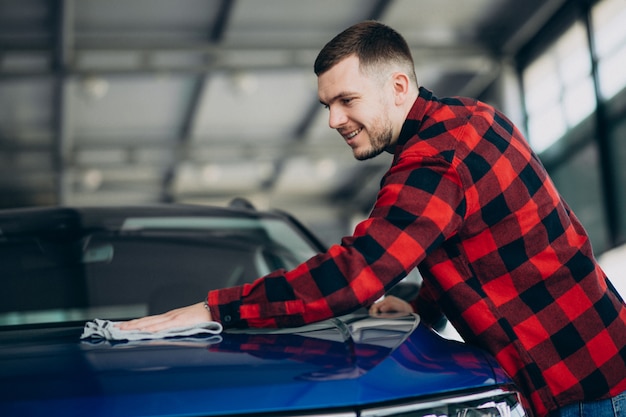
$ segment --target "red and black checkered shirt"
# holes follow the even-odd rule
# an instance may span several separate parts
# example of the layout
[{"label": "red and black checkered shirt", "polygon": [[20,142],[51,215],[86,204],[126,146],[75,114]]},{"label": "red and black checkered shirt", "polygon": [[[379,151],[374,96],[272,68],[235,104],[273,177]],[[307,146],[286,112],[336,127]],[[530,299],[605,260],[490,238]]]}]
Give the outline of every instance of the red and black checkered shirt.
[{"label": "red and black checkered shirt", "polygon": [[[227,327],[296,326],[340,315],[371,304],[417,265],[425,281],[419,297],[440,307],[466,341],[487,349],[514,379],[539,417],[572,402],[593,400],[615,395],[626,389],[626,306],[609,284],[594,258],[586,232],[557,192],[542,165],[514,125],[493,107],[475,100],[460,98],[438,99],[423,87],[401,130],[392,165],[382,179],[380,192],[369,218],[358,225],[353,235],[293,270],[275,272],[251,284],[210,292],[208,298],[213,316]],[[413,306],[423,305],[417,299]]]}]

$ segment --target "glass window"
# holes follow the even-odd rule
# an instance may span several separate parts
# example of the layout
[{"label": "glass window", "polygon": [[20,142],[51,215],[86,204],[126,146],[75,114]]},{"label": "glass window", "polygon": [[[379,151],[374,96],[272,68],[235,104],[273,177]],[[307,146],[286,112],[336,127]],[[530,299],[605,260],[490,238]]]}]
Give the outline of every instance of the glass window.
[{"label": "glass window", "polygon": [[584,226],[589,235],[594,251],[600,253],[606,250],[607,232],[605,225],[606,220],[605,215],[599,204],[602,199],[602,191],[600,173],[598,165],[598,150],[594,143],[590,143],[578,152],[565,164],[561,164],[550,171],[550,175],[558,189]]},{"label": "glass window", "polygon": [[29,222],[27,231],[18,229],[29,220],[15,214],[3,223],[9,226],[9,232],[0,233],[0,273],[3,279],[3,290],[0,294],[0,326],[87,320],[95,318],[118,319],[156,314],[197,302],[210,290],[252,283],[255,279],[279,268],[292,269],[315,254],[317,250],[289,223],[281,218],[264,217],[252,218],[211,216],[130,217],[118,229],[113,226],[115,218],[108,221],[110,230],[63,226],[53,227],[57,220],[53,213]]},{"label": "glass window", "polygon": [[[626,118],[622,117],[614,123],[610,124],[609,138],[611,147],[611,155],[613,159],[613,164],[615,171],[616,192],[615,197],[617,205],[618,220],[620,229],[617,231],[619,236],[626,236],[626,163],[626,139]],[[623,268],[625,276],[626,274],[626,257],[623,257],[624,263]],[[623,284],[626,289],[626,277]]]},{"label": "glass window", "polygon": [[579,123],[593,112],[596,106],[595,91],[592,79],[589,77],[581,79],[577,84],[571,86],[563,95],[563,104],[564,116],[568,127],[573,127]]},{"label": "glass window", "polygon": [[524,70],[523,77],[528,119],[528,134],[531,145],[537,152],[543,151],[563,136],[566,132],[592,113],[596,107],[594,86],[591,75],[591,63],[585,26],[578,21],[539,57]]},{"label": "glass window", "polygon": [[626,84],[626,50],[626,7],[624,0],[602,0],[592,8],[592,16],[595,44],[598,60],[598,71],[600,87],[600,93],[603,99],[608,100],[620,91]]}]

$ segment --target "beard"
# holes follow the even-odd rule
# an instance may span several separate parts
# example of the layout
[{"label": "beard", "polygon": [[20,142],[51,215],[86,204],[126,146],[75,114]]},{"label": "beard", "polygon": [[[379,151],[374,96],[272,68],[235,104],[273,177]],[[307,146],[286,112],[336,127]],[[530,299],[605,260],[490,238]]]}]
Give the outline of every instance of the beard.
[{"label": "beard", "polygon": [[354,158],[361,161],[364,160],[370,159],[380,154],[387,149],[391,142],[393,134],[392,128],[389,123],[386,124],[380,129],[373,131],[369,139],[369,147],[362,150],[354,149]]}]

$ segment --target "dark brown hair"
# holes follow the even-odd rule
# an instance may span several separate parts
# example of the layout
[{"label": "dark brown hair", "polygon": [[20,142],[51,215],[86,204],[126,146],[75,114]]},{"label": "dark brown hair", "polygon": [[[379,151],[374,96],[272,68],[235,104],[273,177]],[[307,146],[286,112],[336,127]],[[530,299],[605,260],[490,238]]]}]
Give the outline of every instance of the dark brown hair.
[{"label": "dark brown hair", "polygon": [[315,61],[314,68],[315,74],[319,76],[347,57],[354,55],[358,57],[361,70],[368,73],[393,64],[402,66],[412,80],[417,85],[413,60],[410,50],[404,38],[393,29],[377,21],[365,21],[353,25],[336,36],[322,48]]}]

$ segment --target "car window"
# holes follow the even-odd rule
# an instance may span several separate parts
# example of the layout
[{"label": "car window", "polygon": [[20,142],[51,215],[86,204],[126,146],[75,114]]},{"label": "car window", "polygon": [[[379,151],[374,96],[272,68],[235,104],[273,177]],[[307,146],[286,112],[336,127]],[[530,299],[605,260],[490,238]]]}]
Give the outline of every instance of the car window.
[{"label": "car window", "polygon": [[101,230],[66,233],[41,233],[30,231],[28,235],[17,235],[4,238],[0,243],[0,268],[3,290],[0,294],[0,326],[87,320],[94,318],[123,319],[158,313],[200,301],[210,290],[249,283],[259,277],[279,268],[291,269],[315,254],[316,249],[285,221],[273,218],[182,218],[129,218],[119,230]]}]

